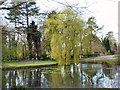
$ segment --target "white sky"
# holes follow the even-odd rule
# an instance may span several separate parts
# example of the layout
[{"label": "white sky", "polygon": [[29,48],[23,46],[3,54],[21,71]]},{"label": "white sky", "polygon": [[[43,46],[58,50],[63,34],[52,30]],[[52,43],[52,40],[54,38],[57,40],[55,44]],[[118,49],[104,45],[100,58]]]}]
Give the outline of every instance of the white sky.
[{"label": "white sky", "polygon": [[[118,0],[37,0],[38,2],[39,7],[40,5],[41,11],[47,11],[56,10],[58,11],[66,7],[65,6],[65,5],[63,4],[69,5],[67,4],[74,6],[79,3],[80,4],[75,7],[79,7],[83,6],[81,7],[89,6],[88,9],[89,10],[85,10],[86,12],[84,14],[84,18],[87,20],[90,16],[94,16],[96,18],[96,22],[98,25],[99,26],[103,26],[104,24],[104,27],[102,31],[103,35],[105,36],[106,33],[110,31],[113,31],[114,32],[114,36],[118,42],[118,33],[117,35],[118,31]],[[59,2],[64,3],[62,4],[58,3],[56,2]],[[101,38],[101,34],[97,34],[100,36]]]},{"label": "white sky", "polygon": [[[94,16],[96,18],[96,22],[100,27],[104,25],[104,27],[102,31],[103,35],[105,36],[106,33],[110,31],[113,31],[114,32],[114,36],[118,42],[118,33],[117,35],[118,31],[118,0],[37,0],[37,5],[41,7],[40,8],[41,12],[47,11],[51,12],[50,11],[54,10],[58,11],[63,9],[63,7],[64,9],[66,5],[69,5],[77,7],[82,7],[89,6],[88,9],[89,10],[81,9],[82,10],[86,11],[83,14],[84,19],[87,21],[88,18],[92,16]],[[100,32],[99,34],[98,34],[100,38],[101,36]],[[75,5],[78,4],[77,6]]]}]

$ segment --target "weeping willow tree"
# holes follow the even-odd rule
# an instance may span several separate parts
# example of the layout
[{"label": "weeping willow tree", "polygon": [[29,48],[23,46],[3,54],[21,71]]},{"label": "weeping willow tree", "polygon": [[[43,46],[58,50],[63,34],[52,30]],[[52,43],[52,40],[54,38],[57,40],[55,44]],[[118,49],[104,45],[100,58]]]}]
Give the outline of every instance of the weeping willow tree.
[{"label": "weeping willow tree", "polygon": [[71,54],[72,56],[72,53],[74,57],[74,61],[76,64],[76,60],[79,58],[80,44],[81,30],[82,32],[83,28],[84,21],[80,19],[80,18],[77,14],[76,15],[74,11],[69,8],[66,9],[59,14],[55,12],[56,13],[51,12],[54,14],[49,14],[52,16],[49,18],[45,21],[44,20],[44,25],[46,29],[45,28],[44,36],[45,34],[45,39],[51,38],[50,40],[51,54],[51,58],[56,59],[54,60],[58,60],[58,64],[61,65],[65,64],[66,65],[70,65]]}]

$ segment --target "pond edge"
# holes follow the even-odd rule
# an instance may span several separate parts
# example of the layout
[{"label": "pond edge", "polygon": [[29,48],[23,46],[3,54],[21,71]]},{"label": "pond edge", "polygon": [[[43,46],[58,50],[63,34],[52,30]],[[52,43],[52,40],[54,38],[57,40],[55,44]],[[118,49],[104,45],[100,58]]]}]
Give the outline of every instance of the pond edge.
[{"label": "pond edge", "polygon": [[[36,68],[40,68],[44,67],[55,66],[59,64],[49,64],[47,65],[40,65],[32,66],[28,66],[16,67],[6,68],[2,68],[2,70],[15,70],[18,69],[16,70],[21,69],[27,69]],[[1,69],[1,68],[0,67],[0,69]]]}]

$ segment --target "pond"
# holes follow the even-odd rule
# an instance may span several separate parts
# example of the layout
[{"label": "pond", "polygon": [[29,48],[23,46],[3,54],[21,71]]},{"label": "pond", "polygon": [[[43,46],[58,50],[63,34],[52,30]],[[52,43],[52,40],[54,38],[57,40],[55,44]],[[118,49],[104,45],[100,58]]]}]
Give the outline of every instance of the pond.
[{"label": "pond", "polygon": [[120,70],[120,66],[116,65],[112,65],[92,64],[83,64],[79,63],[78,65],[71,64],[70,66],[56,66],[40,68],[30,69],[23,70],[19,70],[3,71],[2,74],[2,84],[3,88],[9,88],[15,86],[22,86],[30,88],[66,88],[64,87],[71,88],[120,88],[119,85],[120,87],[119,79],[120,81],[118,70]]}]

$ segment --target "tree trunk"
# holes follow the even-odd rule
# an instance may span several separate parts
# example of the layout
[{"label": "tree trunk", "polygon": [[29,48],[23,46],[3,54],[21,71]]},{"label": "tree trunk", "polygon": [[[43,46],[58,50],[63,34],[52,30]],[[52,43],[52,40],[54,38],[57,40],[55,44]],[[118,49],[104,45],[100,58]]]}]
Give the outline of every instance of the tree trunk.
[{"label": "tree trunk", "polygon": [[27,25],[27,40],[28,44],[29,56],[30,61],[32,58],[32,46],[31,42],[32,44],[31,37],[31,36],[29,28],[29,23],[28,10],[27,1],[26,4],[26,9],[27,15],[26,13]]}]

